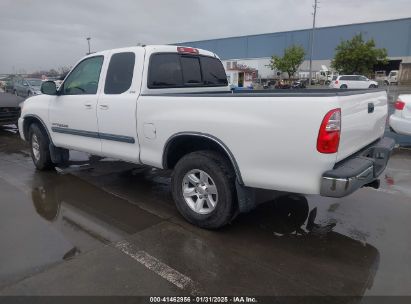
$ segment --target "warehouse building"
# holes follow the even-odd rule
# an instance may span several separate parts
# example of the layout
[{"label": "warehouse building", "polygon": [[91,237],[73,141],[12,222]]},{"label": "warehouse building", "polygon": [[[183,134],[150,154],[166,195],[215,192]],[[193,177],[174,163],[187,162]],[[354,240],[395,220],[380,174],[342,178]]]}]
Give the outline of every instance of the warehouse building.
[{"label": "warehouse building", "polygon": [[[300,77],[308,77],[309,72],[309,50],[311,29],[299,30],[246,36],[177,43],[182,45],[205,49],[215,52],[222,59],[229,76],[232,72],[243,79],[249,79],[246,72],[254,71],[254,77],[261,79],[275,79],[278,71],[273,71],[267,66],[272,55],[282,55],[285,48],[294,44],[303,46],[306,51],[306,57],[299,71]],[[384,70],[387,74],[392,70],[400,70],[400,78],[405,82],[411,82],[411,18],[390,20],[316,28],[314,36],[315,44],[313,54],[313,71],[318,75],[325,70],[330,69],[331,60],[334,56],[335,48],[341,41],[350,39],[355,35],[361,33],[365,40],[374,39],[378,48],[387,48],[389,63],[385,66],[375,67],[376,71]]]}]

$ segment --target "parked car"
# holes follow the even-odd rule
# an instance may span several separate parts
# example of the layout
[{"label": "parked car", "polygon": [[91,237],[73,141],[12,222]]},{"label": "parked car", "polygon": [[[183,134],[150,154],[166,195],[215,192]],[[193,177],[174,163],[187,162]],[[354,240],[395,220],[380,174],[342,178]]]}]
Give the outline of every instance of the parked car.
[{"label": "parked car", "polygon": [[378,82],[371,80],[364,76],[360,75],[341,75],[336,77],[334,76],[332,81],[331,82],[329,87],[331,88],[350,89],[361,89],[374,88],[378,88]]},{"label": "parked car", "polygon": [[13,93],[14,91],[14,80],[12,79],[8,79],[10,80],[7,80],[5,84],[4,91],[7,93]]},{"label": "parked car", "polygon": [[41,88],[42,80],[40,79],[35,79],[29,78],[27,79],[19,79],[15,82],[14,87],[14,93],[15,95],[24,97],[28,97],[41,94]]},{"label": "parked car", "polygon": [[0,126],[7,125],[11,125],[13,124],[17,126],[19,117],[20,117],[21,111],[19,104],[22,101],[18,101],[10,100],[0,99]]},{"label": "parked car", "polygon": [[306,83],[307,85],[308,81],[303,79],[299,79],[301,80],[297,80],[292,83],[291,88],[295,89],[306,88]]},{"label": "parked car", "polygon": [[395,111],[390,117],[389,120],[389,125],[392,130],[397,133],[405,135],[411,135],[411,94],[405,94],[403,95],[399,95],[398,100],[394,103]]},{"label": "parked car", "polygon": [[283,80],[278,80],[275,85],[274,88],[277,89],[290,89],[291,87],[291,85],[287,82]]},{"label": "parked car", "polygon": [[398,77],[399,71],[397,70],[392,70],[388,75],[384,81],[385,84],[388,85],[394,84],[398,84]]},{"label": "parked car", "polygon": [[58,91],[54,82],[44,82],[42,86],[43,95],[28,98],[24,103],[19,124],[21,138],[29,142],[32,159],[38,170],[46,170],[67,161],[70,149],[164,169],[173,170],[171,190],[178,210],[190,222],[203,228],[216,228],[226,225],[240,212],[248,212],[256,206],[257,188],[269,190],[273,193],[285,192],[322,195],[332,197],[343,197],[364,186],[378,187],[378,177],[384,170],[394,145],[394,139],[383,138],[387,114],[387,94],[385,90],[347,90],[345,94],[339,94],[333,90],[231,91],[223,65],[215,53],[193,48],[168,45],[132,47],[99,52],[87,56],[78,62],[66,78]]}]

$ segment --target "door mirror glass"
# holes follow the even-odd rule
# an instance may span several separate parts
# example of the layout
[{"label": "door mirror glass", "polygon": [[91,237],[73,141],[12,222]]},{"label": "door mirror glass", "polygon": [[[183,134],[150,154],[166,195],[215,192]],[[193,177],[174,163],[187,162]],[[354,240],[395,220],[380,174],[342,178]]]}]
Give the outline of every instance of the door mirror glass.
[{"label": "door mirror glass", "polygon": [[42,83],[41,87],[41,91],[43,94],[50,95],[57,95],[57,90],[56,85],[54,81],[46,81]]}]

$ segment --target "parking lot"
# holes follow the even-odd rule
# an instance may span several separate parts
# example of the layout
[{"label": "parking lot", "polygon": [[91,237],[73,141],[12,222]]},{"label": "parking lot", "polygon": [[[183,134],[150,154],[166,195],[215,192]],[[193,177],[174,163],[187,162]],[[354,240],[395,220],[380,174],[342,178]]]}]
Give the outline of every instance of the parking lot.
[{"label": "parking lot", "polygon": [[[306,295],[353,296],[386,295],[411,295],[411,227],[408,222],[411,215],[411,138],[392,134],[387,128],[387,135],[394,137],[400,145],[395,151],[382,177],[380,189],[364,188],[347,197],[336,199],[314,196],[301,197],[290,195],[279,200],[267,202],[248,214],[242,214],[228,226],[217,231],[202,230],[187,223],[177,212],[171,197],[169,172],[91,156],[77,152],[70,152],[71,167],[48,172],[39,172],[34,169],[27,145],[20,139],[14,126],[0,128],[0,191],[1,195],[0,230],[0,295],[222,295],[267,296]],[[389,98],[391,102],[396,99],[399,87],[390,89]],[[0,98],[15,98],[10,94],[0,93]]]}]

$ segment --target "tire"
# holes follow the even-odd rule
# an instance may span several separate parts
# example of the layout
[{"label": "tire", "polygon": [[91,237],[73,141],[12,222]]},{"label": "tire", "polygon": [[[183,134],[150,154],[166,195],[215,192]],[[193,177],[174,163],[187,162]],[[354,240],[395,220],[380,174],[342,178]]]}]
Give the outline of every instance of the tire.
[{"label": "tire", "polygon": [[340,89],[347,89],[347,85],[342,85],[341,84]]},{"label": "tire", "polygon": [[[198,151],[188,154],[180,159],[176,165],[172,177],[172,194],[178,210],[187,221],[202,228],[211,229],[217,229],[229,223],[234,217],[237,207],[235,191],[235,175],[231,167],[226,159],[218,153],[213,151]],[[183,188],[189,191],[191,190],[192,196],[183,197]],[[196,180],[197,188],[193,182],[193,179]],[[203,208],[196,208],[199,206],[203,206]],[[203,201],[199,201],[201,196]],[[214,202],[214,207],[210,202]],[[202,184],[206,180],[205,185]]]},{"label": "tire", "polygon": [[16,90],[14,90],[14,94],[15,96],[19,96]]},{"label": "tire", "polygon": [[27,93],[27,97],[32,97],[33,95],[31,91],[28,91]]},{"label": "tire", "polygon": [[377,88],[377,86],[373,84],[368,87],[371,89]]},{"label": "tire", "polygon": [[29,131],[29,137],[30,153],[34,164],[37,169],[41,171],[52,169],[54,166],[51,160],[49,148],[49,144],[50,142],[48,136],[44,130],[40,128],[37,124],[31,124]]}]

